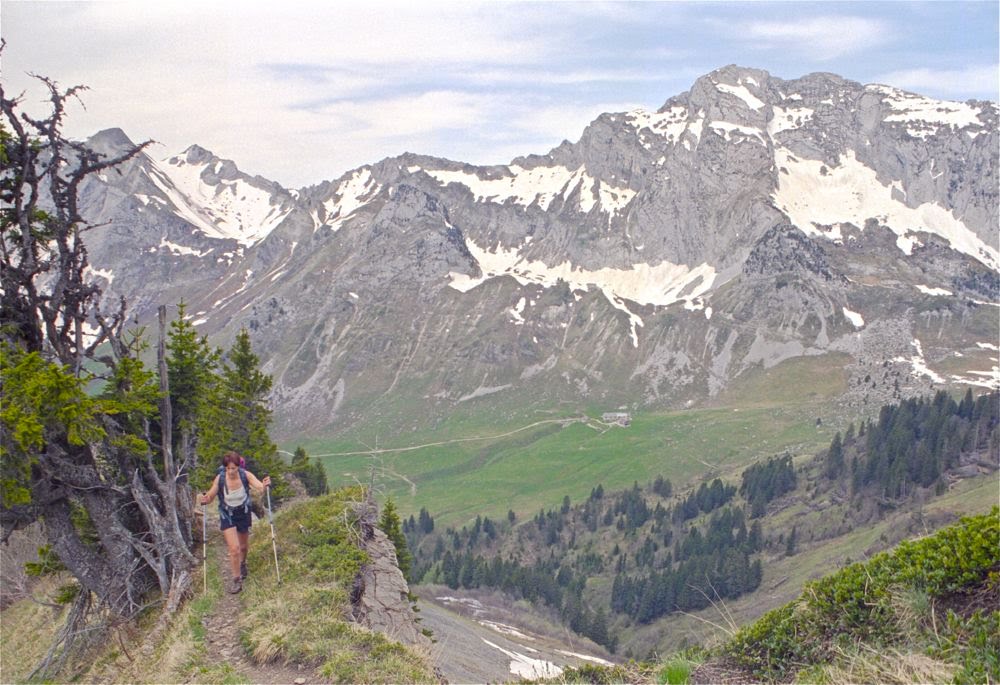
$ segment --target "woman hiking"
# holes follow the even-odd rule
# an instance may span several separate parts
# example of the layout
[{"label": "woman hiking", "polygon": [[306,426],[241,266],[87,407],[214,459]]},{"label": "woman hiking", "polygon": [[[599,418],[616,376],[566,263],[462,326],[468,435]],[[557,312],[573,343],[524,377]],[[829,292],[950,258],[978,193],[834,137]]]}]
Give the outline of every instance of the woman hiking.
[{"label": "woman hiking", "polygon": [[252,524],[251,517],[250,488],[260,492],[270,485],[270,476],[260,480],[252,473],[241,466],[242,459],[239,454],[231,451],[225,454],[222,460],[222,465],[209,490],[201,496],[200,504],[208,504],[214,497],[218,496],[220,516],[220,528],[227,545],[233,582],[229,592],[238,594],[242,589],[242,581],[247,575],[246,557],[248,550],[249,531]]}]

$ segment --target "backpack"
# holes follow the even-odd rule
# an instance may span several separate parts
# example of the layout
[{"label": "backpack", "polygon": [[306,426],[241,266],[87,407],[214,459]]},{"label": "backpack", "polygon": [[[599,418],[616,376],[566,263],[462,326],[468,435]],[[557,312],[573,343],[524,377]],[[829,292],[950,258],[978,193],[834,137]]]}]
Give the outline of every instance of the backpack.
[{"label": "backpack", "polygon": [[241,467],[238,470],[240,479],[242,483],[246,495],[242,504],[235,508],[229,507],[225,502],[226,482],[225,471],[225,467],[220,466],[217,472],[219,476],[218,498],[220,511],[224,511],[230,515],[242,507],[244,513],[249,513],[251,509],[250,488],[245,470]]}]

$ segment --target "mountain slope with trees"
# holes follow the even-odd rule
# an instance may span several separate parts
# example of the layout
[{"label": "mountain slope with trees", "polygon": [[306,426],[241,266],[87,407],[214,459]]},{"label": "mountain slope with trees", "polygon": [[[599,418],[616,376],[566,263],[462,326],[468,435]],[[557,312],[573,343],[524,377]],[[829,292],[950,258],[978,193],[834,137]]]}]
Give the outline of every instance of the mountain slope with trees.
[{"label": "mountain slope with trees", "polygon": [[[763,593],[773,597],[773,586],[787,581],[771,571],[798,557],[807,568],[817,551],[842,546],[838,564],[850,563],[847,540],[887,523],[890,535],[867,544],[868,549],[884,547],[909,532],[945,524],[954,517],[931,513],[931,503],[964,483],[996,484],[996,446],[1000,433],[1000,393],[968,394],[959,402],[942,392],[883,408],[878,418],[836,434],[827,449],[802,460],[784,454],[750,465],[729,479],[715,478],[682,488],[659,476],[651,483],[612,493],[597,485],[586,500],[574,506],[567,496],[560,505],[521,522],[513,511],[500,522],[480,515],[466,527],[438,529],[426,508],[404,522],[403,528],[414,557],[412,580],[460,589],[496,588],[558,614],[567,627],[621,654],[641,656],[654,647],[661,651],[677,641],[656,627],[660,619],[700,612],[709,619],[719,604]],[[902,474],[908,486],[897,490],[874,476],[867,479],[856,474]],[[906,479],[929,469],[937,476],[932,480]],[[649,644],[650,637],[659,634],[658,643]],[[781,588],[786,596],[795,583]],[[762,607],[773,600],[757,600]]]}]

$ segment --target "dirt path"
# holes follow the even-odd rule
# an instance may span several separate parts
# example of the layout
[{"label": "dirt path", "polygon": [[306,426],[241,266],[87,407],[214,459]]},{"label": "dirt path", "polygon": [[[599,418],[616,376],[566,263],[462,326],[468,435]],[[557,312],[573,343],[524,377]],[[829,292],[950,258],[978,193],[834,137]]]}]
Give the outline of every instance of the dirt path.
[{"label": "dirt path", "polygon": [[328,457],[351,456],[400,453],[459,443],[493,440],[506,437],[543,425],[557,423],[566,426],[577,423],[589,424],[602,422],[586,417],[571,417],[567,418],[541,420],[507,432],[495,435],[461,438],[397,448],[377,448],[360,451],[316,454],[310,456],[315,457]]},{"label": "dirt path", "polygon": [[[216,520],[214,530],[210,530],[208,537],[208,555],[214,560],[223,581],[223,591],[210,613],[202,619],[206,632],[205,641],[207,662],[214,665],[228,664],[246,682],[264,685],[298,685],[327,682],[317,677],[312,668],[280,663],[259,665],[249,659],[240,644],[238,635],[237,618],[242,608],[243,594],[229,594],[228,589],[230,583],[228,553]],[[245,582],[249,584],[255,581],[249,577]],[[214,525],[210,516],[209,525]]]}]

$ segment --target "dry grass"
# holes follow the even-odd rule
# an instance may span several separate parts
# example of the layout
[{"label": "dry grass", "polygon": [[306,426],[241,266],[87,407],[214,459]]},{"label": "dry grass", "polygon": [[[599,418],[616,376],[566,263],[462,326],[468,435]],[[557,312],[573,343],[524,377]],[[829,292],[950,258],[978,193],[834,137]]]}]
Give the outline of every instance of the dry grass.
[{"label": "dry grass", "polygon": [[[65,606],[54,607],[42,604],[30,598],[25,598],[14,602],[0,613],[0,681],[5,683],[23,681],[44,657],[63,624],[67,611]],[[62,576],[39,579],[31,594],[40,601],[46,601],[67,579]]]},{"label": "dry grass", "polygon": [[849,652],[838,648],[839,654],[834,663],[823,667],[816,673],[810,673],[807,680],[835,685],[847,685],[857,683],[881,683],[887,685],[909,685],[913,683],[951,683],[957,669],[955,665],[946,663],[919,653],[898,651],[894,649],[876,650],[863,644],[857,651]]}]

